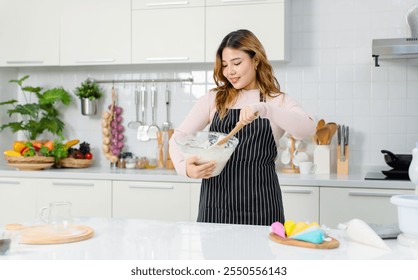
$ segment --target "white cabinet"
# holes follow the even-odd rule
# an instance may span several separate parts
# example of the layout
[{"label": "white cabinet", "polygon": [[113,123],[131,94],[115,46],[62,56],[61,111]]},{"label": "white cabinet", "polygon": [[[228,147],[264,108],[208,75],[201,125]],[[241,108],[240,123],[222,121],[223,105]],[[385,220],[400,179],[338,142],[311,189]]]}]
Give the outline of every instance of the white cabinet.
[{"label": "white cabinet", "polygon": [[28,0],[0,0],[0,36],[1,40],[0,49],[0,66],[13,66],[17,67],[24,66],[42,66],[59,65],[59,1],[53,0],[40,0],[36,1]]},{"label": "white cabinet", "polygon": [[301,186],[281,186],[283,203],[285,215],[285,220],[292,220],[296,222],[319,222],[319,187]]},{"label": "white cabinet", "polygon": [[201,183],[193,183],[191,184],[190,195],[191,193],[190,201],[190,205],[191,221],[195,222],[196,221],[197,221],[199,203],[200,199],[200,195]]},{"label": "white cabinet", "polygon": [[205,16],[203,0],[191,1],[174,1],[170,0],[160,1],[154,1],[132,0],[132,63],[173,63],[204,62],[204,20]]},{"label": "white cabinet", "polygon": [[284,0],[245,0],[241,1],[227,0],[206,0],[206,62],[214,62],[217,49],[224,37],[229,33],[238,29],[247,29],[251,31],[256,35],[263,45],[266,51],[268,59],[282,61],[288,60],[289,45],[289,9],[290,1]]},{"label": "white cabinet", "polygon": [[61,15],[60,52],[60,61],[61,65],[86,65],[109,64],[129,64],[131,61],[131,0],[91,0],[87,1],[79,0],[62,0]]},{"label": "white cabinet", "polygon": [[53,179],[15,178],[3,178],[0,178],[0,224],[13,223],[24,223],[38,218],[39,209],[55,201],[70,201],[72,205],[71,211],[73,216],[111,217],[111,190],[112,186],[111,181],[91,180]]},{"label": "white cabinet", "polygon": [[150,182],[124,181],[113,181],[113,217],[118,218],[131,218],[150,219],[170,221],[190,221],[190,183],[184,183]]},{"label": "white cabinet", "polygon": [[320,187],[320,194],[321,199],[320,208],[320,218],[321,224],[324,224],[332,228],[336,228],[339,223],[343,223],[355,218],[360,219],[368,223],[373,223],[387,225],[397,223],[397,210],[396,206],[390,203],[391,196],[399,194],[412,194],[414,190],[382,189],[348,188],[344,188],[340,187],[336,188],[328,187]]},{"label": "white cabinet", "polygon": [[0,177],[0,227],[5,224],[12,223],[19,223],[35,219],[37,216],[37,187],[36,180],[30,179],[10,178]]},{"label": "white cabinet", "polygon": [[105,180],[83,180],[61,179],[39,179],[37,185],[39,189],[38,200],[38,206],[39,208],[47,206],[50,202],[59,201],[68,201],[72,203],[71,213],[75,217],[81,216],[100,217],[111,217],[111,212],[112,198],[111,196],[112,182]]}]

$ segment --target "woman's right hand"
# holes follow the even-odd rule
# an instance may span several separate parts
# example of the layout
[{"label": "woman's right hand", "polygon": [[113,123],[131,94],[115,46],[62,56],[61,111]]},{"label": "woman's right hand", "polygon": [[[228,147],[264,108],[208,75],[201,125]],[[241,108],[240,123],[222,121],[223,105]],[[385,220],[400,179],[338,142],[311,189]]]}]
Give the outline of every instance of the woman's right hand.
[{"label": "woman's right hand", "polygon": [[215,161],[213,161],[206,163],[202,164],[198,164],[199,157],[197,156],[193,156],[186,160],[186,173],[188,177],[197,179],[201,179],[201,178],[205,179],[210,178],[215,169],[216,165]]}]

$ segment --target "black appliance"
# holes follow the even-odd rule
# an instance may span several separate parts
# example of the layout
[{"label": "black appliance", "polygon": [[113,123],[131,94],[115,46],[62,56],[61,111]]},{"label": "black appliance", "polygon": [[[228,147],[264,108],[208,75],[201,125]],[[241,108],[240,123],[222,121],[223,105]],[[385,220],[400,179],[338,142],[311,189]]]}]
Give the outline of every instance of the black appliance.
[{"label": "black appliance", "polygon": [[406,154],[395,154],[389,151],[385,150],[380,150],[384,155],[385,162],[393,169],[387,170],[382,170],[381,173],[375,172],[371,172],[366,174],[365,180],[410,180],[408,173],[409,166],[412,160],[412,155]]}]

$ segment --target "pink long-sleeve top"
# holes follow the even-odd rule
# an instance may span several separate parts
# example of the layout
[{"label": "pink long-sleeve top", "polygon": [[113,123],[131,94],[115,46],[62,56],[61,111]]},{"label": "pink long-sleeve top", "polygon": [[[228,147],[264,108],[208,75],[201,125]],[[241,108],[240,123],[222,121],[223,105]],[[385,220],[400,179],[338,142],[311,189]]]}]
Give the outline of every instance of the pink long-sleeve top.
[{"label": "pink long-sleeve top", "polygon": [[[274,98],[267,98],[266,102],[260,102],[260,92],[258,88],[251,90],[241,90],[238,98],[236,102],[230,109],[240,109],[247,106],[251,106],[254,111],[259,113],[259,117],[269,119],[276,144],[279,148],[279,140],[286,131],[296,139],[302,139],[313,135],[315,128],[315,124],[312,118],[301,107],[296,101],[286,94],[282,94]],[[178,145],[175,143],[174,138],[180,134],[189,134],[204,130],[211,123],[216,111],[216,107],[215,102],[216,92],[211,91],[200,98],[178,128],[174,132],[169,142],[170,150],[169,150],[172,161],[178,174],[186,176],[185,160]]]}]

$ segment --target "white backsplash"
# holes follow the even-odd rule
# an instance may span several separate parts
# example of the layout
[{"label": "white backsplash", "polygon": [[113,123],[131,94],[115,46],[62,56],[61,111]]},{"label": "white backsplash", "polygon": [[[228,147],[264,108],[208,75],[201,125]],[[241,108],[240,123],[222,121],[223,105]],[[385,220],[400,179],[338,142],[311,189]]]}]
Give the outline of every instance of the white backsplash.
[{"label": "white backsplash", "polygon": [[[397,153],[410,153],[418,139],[418,59],[390,60],[380,60],[380,67],[375,67],[371,55],[372,38],[385,38],[408,37],[410,33],[405,17],[407,10],[418,2],[409,0],[388,1],[372,0],[292,0],[291,62],[285,63],[274,63],[274,70],[283,90],[299,101],[306,110],[317,120],[321,118],[350,126],[350,164],[358,166],[384,165],[381,149],[391,150]],[[70,92],[88,77],[99,79],[169,79],[193,76],[194,83],[190,85],[171,84],[172,95],[171,120],[174,126],[179,125],[197,99],[213,87],[211,64],[202,64],[180,65],[161,65],[107,66],[86,67],[20,68],[17,76],[31,75],[26,84],[45,87],[62,86]],[[65,136],[69,139],[77,138],[91,143],[97,164],[108,165],[101,152],[101,114],[111,102],[111,84],[103,84],[107,94],[101,101],[98,115],[93,117],[82,116],[80,112],[80,102],[75,96],[71,106],[62,110],[66,127]],[[116,84],[119,105],[124,108],[123,116],[125,128],[126,148],[139,156],[155,157],[156,151],[156,141],[141,142],[136,139],[136,132],[126,127],[128,122],[135,119],[135,112],[133,91],[136,84]],[[160,126],[166,119],[164,97],[165,83],[158,84],[157,121]],[[1,101],[5,98],[3,91],[10,76],[15,75],[15,69],[1,69]],[[0,133],[0,148],[5,149],[4,145],[9,145],[10,131]],[[151,105],[148,97],[147,122],[151,123]],[[4,119],[5,115],[2,110],[0,118]]]}]

